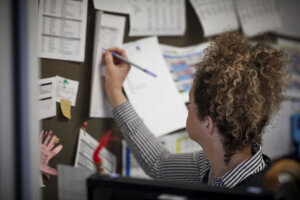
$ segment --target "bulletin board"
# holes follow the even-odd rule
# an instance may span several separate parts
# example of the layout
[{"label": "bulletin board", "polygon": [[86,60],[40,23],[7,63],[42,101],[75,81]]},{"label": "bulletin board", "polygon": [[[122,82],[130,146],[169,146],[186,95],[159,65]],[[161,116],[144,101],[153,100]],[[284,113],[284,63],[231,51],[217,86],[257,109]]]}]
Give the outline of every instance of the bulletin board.
[{"label": "bulletin board", "polygon": [[[120,132],[114,123],[112,119],[100,118],[89,118],[89,111],[91,90],[92,66],[94,43],[94,27],[96,11],[95,12],[92,0],[88,0],[88,12],[86,38],[85,57],[85,62],[74,62],[49,59],[40,59],[41,73],[41,78],[45,78],[55,76],[57,75],[74,80],[79,81],[79,87],[77,97],[76,106],[71,108],[71,114],[72,118],[69,120],[63,117],[59,106],[57,106],[57,115],[54,117],[42,120],[41,125],[43,130],[47,131],[52,130],[60,138],[60,142],[63,146],[63,150],[50,161],[50,166],[57,168],[57,164],[61,164],[74,165],[78,139],[79,135],[79,129],[84,121],[88,123],[87,132],[97,140],[99,140],[106,131],[113,128],[113,135],[120,137],[122,137]],[[163,44],[167,44],[180,47],[198,44],[207,41],[207,38],[205,38],[199,21],[189,1],[186,1],[186,17],[187,26],[185,34],[179,37],[159,37],[159,42]],[[57,180],[57,176],[52,176],[49,180],[43,177],[43,182],[45,187],[41,188],[41,193],[44,200],[53,200],[58,199]],[[114,142],[114,144],[109,147],[110,151],[117,157],[117,172],[121,174],[121,142]],[[140,37],[129,37],[129,16],[120,14],[109,13],[126,17],[126,21],[124,43],[140,39]],[[275,39],[272,35],[269,37]]]}]

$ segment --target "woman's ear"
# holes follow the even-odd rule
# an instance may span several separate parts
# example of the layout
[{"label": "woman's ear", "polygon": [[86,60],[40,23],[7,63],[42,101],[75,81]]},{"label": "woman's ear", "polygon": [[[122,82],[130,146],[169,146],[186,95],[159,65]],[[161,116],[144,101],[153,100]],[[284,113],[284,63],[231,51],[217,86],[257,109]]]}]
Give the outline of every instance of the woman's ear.
[{"label": "woman's ear", "polygon": [[207,133],[212,134],[214,131],[215,125],[213,120],[212,117],[208,116],[206,116],[205,119],[205,128]]}]

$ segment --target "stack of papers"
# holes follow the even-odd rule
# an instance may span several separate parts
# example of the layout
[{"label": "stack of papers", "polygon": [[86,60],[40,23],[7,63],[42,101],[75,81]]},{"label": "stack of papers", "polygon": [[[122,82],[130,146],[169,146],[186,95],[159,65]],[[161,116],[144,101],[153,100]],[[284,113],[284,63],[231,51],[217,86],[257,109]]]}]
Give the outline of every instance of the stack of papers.
[{"label": "stack of papers", "polygon": [[54,76],[56,77],[52,77],[39,80],[39,119],[43,119],[55,116],[56,114],[56,102],[60,103],[62,98],[63,99],[69,101],[70,101],[72,106],[76,106],[76,101],[79,84],[79,82],[59,76]]}]

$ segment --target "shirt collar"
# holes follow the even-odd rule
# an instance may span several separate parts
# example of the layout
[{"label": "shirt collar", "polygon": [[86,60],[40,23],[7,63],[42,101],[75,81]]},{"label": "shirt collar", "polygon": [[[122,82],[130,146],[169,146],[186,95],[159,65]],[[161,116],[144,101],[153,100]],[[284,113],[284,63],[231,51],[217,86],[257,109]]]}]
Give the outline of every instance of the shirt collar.
[{"label": "shirt collar", "polygon": [[252,157],[244,161],[234,168],[229,171],[224,175],[214,180],[214,185],[219,186],[228,187],[226,188],[231,188],[235,186],[239,183],[241,182],[251,175],[257,172],[260,167],[265,164],[264,163],[262,153],[262,148],[258,145],[256,145],[252,147],[252,151],[254,154]]}]

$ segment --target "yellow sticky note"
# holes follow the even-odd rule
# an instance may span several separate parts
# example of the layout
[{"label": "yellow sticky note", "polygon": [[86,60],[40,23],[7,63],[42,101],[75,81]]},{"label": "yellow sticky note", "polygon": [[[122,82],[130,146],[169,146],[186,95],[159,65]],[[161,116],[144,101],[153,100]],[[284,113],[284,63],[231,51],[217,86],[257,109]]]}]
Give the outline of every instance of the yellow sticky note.
[{"label": "yellow sticky note", "polygon": [[69,119],[71,119],[71,101],[65,99],[61,99],[60,105],[63,116]]}]

